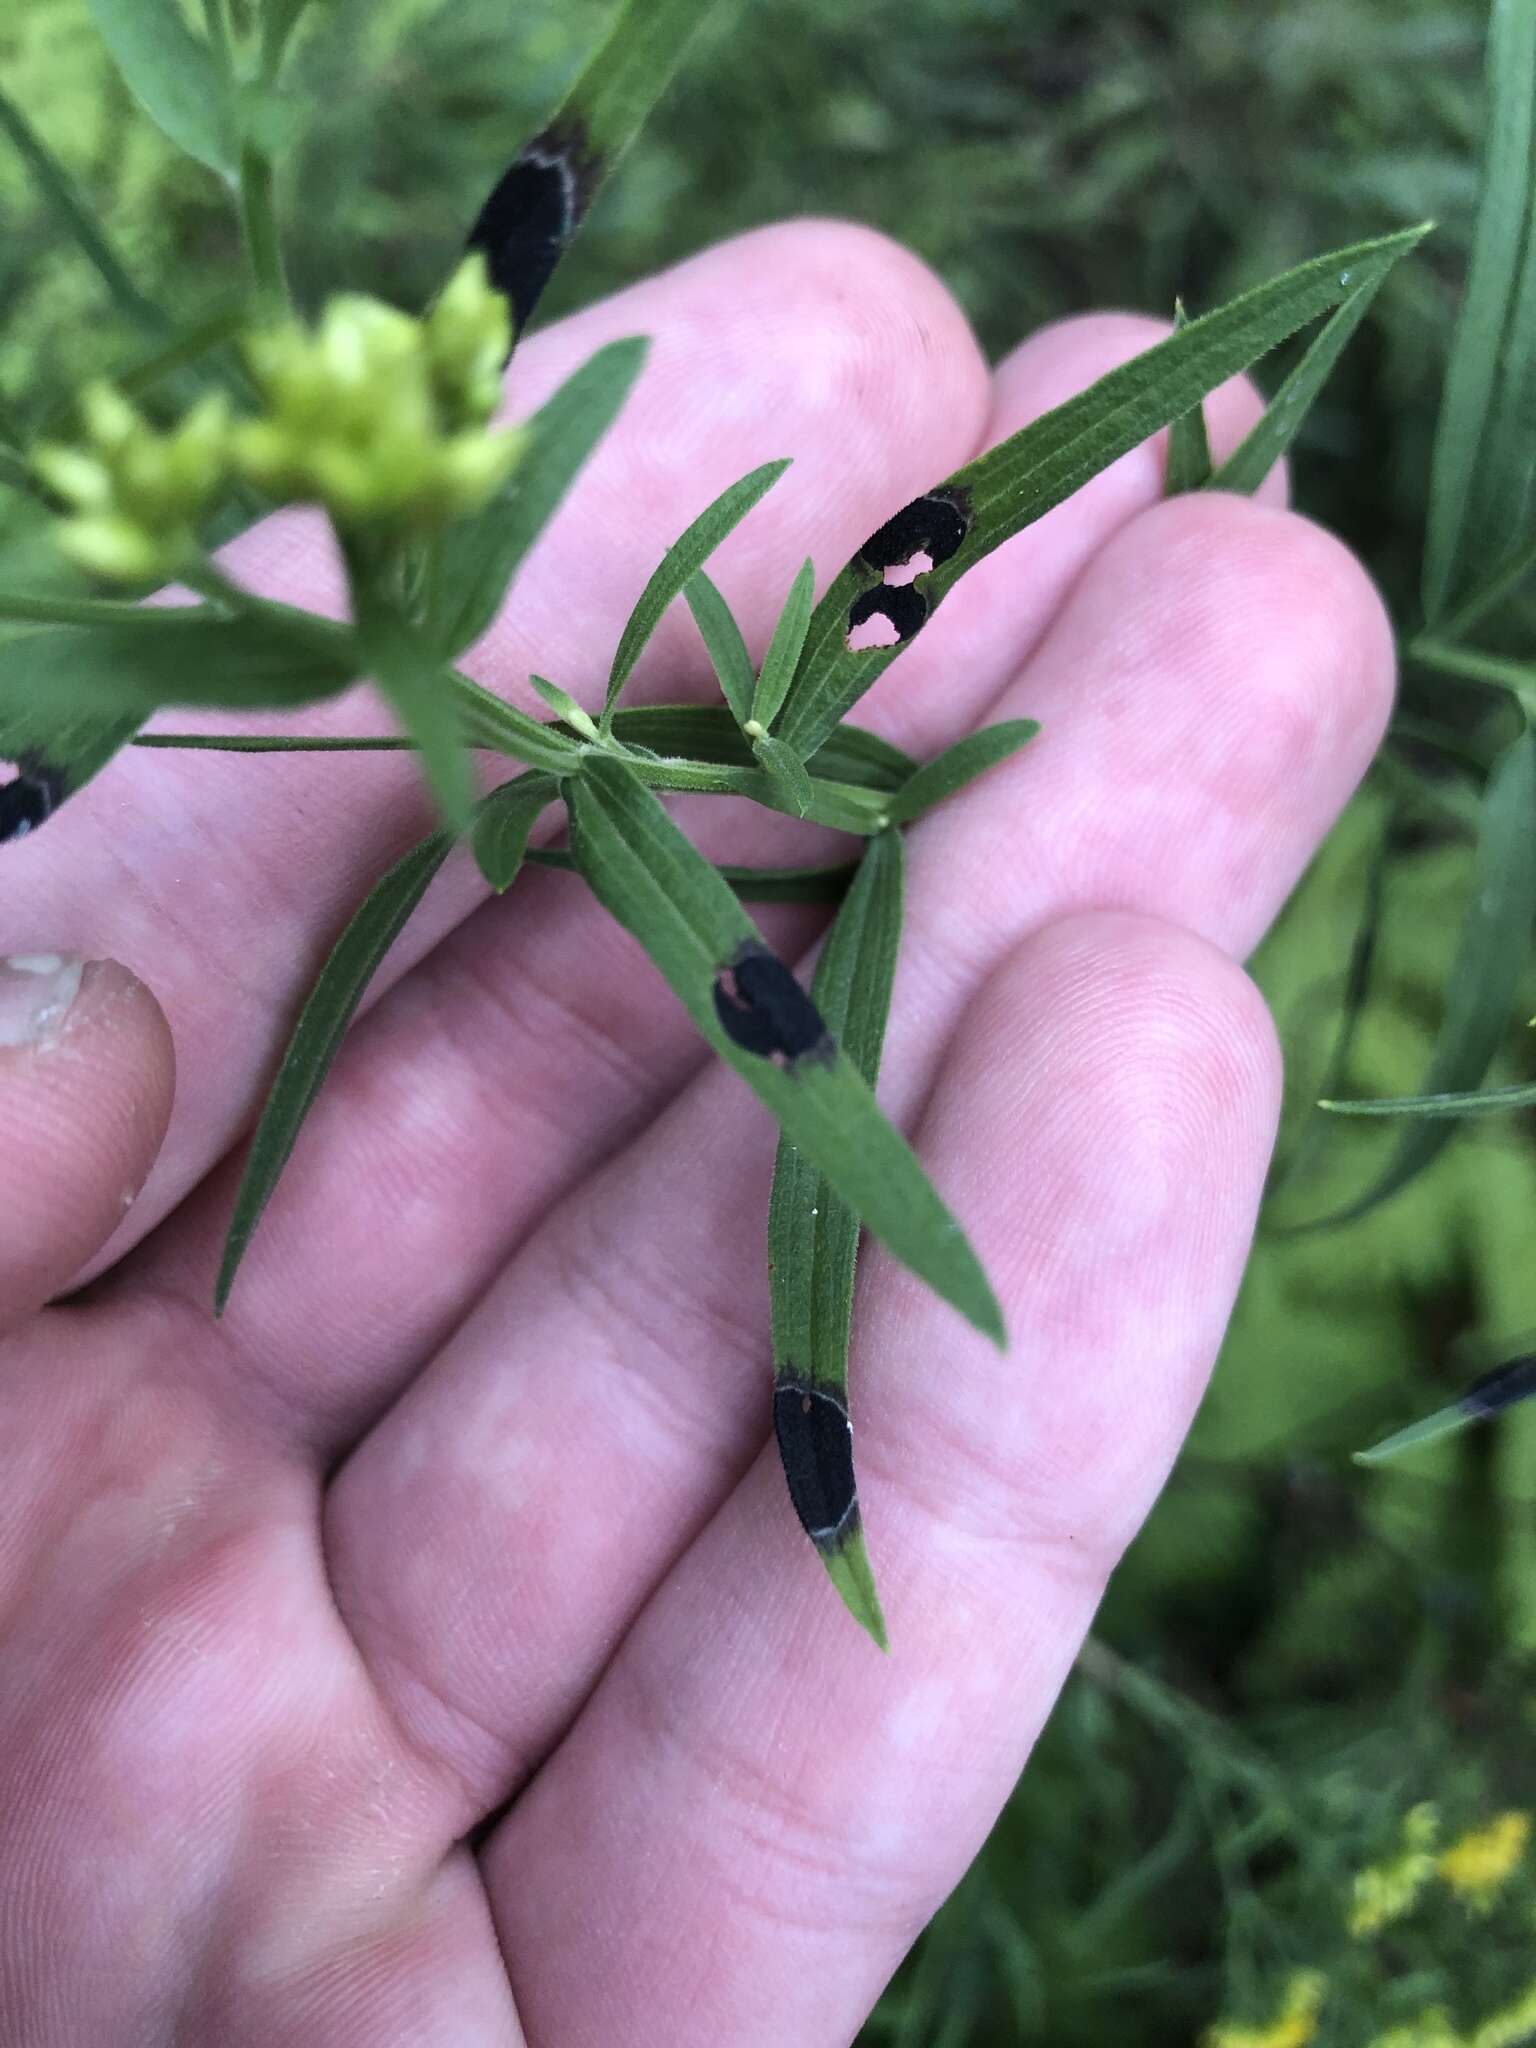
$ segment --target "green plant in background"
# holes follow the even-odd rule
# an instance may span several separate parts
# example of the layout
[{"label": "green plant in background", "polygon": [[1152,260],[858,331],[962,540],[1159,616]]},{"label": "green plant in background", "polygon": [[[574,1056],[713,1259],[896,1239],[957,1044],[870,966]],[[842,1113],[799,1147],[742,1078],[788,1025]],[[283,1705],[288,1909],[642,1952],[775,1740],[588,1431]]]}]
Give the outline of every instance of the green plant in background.
[{"label": "green plant in background", "polygon": [[[1138,2038],[1189,2042],[1220,2012],[1228,2042],[1517,2041],[1529,1873],[1513,1864],[1493,1921],[1463,1912],[1447,1878],[1372,1944],[1347,1931],[1355,1874],[1391,1860],[1405,1813],[1432,1796],[1453,1832],[1533,1805],[1519,1678],[1488,1665],[1499,1641],[1536,1641],[1535,1410],[1359,1476],[1345,1454],[1460,1387],[1441,1354],[1457,1328],[1535,1325],[1527,1230],[1536,1191],[1528,1147],[1500,1138],[1528,1093],[1530,791],[1528,509],[1532,8],[1500,0],[1490,54],[1495,101],[1484,202],[1432,473],[1423,425],[1452,305],[1479,107],[1471,66],[1483,19],[1476,5],[1296,5],[1235,29],[1224,5],[1041,6],[1031,27],[981,0],[839,10],[780,0],[699,32],[699,86],[593,208],[583,265],[552,280],[555,309],[730,228],[810,204],[862,212],[943,264],[993,342],[1095,299],[1209,305],[1329,239],[1355,243],[1383,214],[1446,213],[1450,230],[1373,305],[1392,247],[1327,258],[1305,304],[1209,315],[982,475],[944,480],[885,539],[929,555],[917,600],[929,608],[987,545],[1110,459],[1107,400],[1133,404],[1124,446],[1176,418],[1170,485],[1208,482],[1197,398],[1228,371],[1200,352],[1220,332],[1233,369],[1311,314],[1330,316],[1282,381],[1262,430],[1217,482],[1247,489],[1299,430],[1306,497],[1362,547],[1394,600],[1411,663],[1384,762],[1255,964],[1290,1049],[1290,1103],[1270,1211],[1216,1386],[1174,1483],[1113,1591],[1094,1644],[995,1839],[870,2022],[872,2040],[1101,2042],[1133,2010]],[[0,103],[0,196],[24,227],[0,249],[13,315],[1,340],[0,533],[10,530],[2,751],[95,773],[160,702],[300,703],[371,671],[424,754],[448,822],[382,881],[341,939],[278,1073],[231,1239],[226,1282],[365,984],[462,828],[494,887],[514,880],[536,818],[564,789],[589,880],[652,949],[709,1037],[769,1094],[785,1077],[727,1034],[756,1009],[740,895],[842,899],[811,997],[861,1087],[875,1078],[900,918],[900,825],[1023,731],[922,768],[839,722],[894,649],[848,649],[848,620],[899,634],[873,537],[810,616],[798,582],[760,677],[701,564],[741,500],[708,509],[657,570],[613,669],[677,594],[691,605],[722,683],[722,708],[586,713],[547,683],[552,724],[523,719],[452,671],[639,369],[639,343],[605,349],[536,415],[485,518],[356,521],[334,489],[355,597],[353,633],[238,593],[194,561],[201,616],[163,623],[70,582],[30,505],[38,443],[94,460],[121,497],[145,486],[118,457],[138,433],[168,461],[150,530],[164,539],[223,421],[227,498],[198,536],[203,548],[261,510],[281,402],[236,338],[274,331],[285,287],[318,319],[281,330],[301,357],[345,288],[423,305],[441,287],[472,199],[500,169],[510,106],[531,132],[569,80],[606,7],[532,9],[514,38],[493,6],[332,0],[323,8],[180,22],[168,70],[130,32],[174,8],[98,4],[118,59],[190,161],[132,116],[80,9],[24,1],[0,41],[16,104]],[[824,1533],[853,1486],[840,1421],[857,1215],[786,1142],[769,1217],[777,1270],[816,1271],[815,1292],[775,1285],[776,1411],[803,1520]],[[859,871],[709,872],[646,793],[675,787],[736,792],[861,834]],[[1450,1121],[1323,1123],[1314,1101],[1479,1093],[1473,1135],[1445,1151]],[[270,161],[312,189],[352,194],[278,248]],[[849,1605],[880,1631],[863,1549],[833,1531],[822,1552]],[[69,403],[106,372],[142,414],[127,436]],[[468,810],[466,740],[526,771]],[[653,878],[686,874],[692,929],[661,934]],[[361,317],[396,340],[420,399],[425,325]],[[220,299],[183,300],[186,258],[212,250]],[[815,1030],[775,979],[765,992],[774,1030]],[[88,118],[35,127],[67,78]],[[72,504],[72,525],[103,516],[98,476]],[[384,621],[408,624],[409,662],[386,659]],[[593,89],[632,76],[622,40]],[[1422,614],[1411,560],[1428,523]],[[429,315],[476,293],[471,269]],[[61,225],[85,261],[56,261]],[[74,374],[39,384],[48,352]],[[403,90],[424,117],[388,118]]]}]

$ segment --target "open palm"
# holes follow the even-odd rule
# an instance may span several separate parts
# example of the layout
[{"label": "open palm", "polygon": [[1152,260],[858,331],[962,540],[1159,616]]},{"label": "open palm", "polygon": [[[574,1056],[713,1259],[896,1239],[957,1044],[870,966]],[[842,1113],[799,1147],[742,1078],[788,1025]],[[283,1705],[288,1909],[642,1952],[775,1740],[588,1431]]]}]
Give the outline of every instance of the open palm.
[{"label": "open palm", "polygon": [[[876,1251],[863,1267],[852,1369],[865,1519],[894,1643],[883,1659],[844,1613],[791,1514],[771,1444],[763,1226],[776,1131],[631,944],[571,876],[540,869],[491,902],[470,861],[453,863],[385,966],[217,1324],[207,1305],[246,1130],[299,995],[359,893],[427,822],[408,759],[127,755],[37,836],[4,851],[0,949],[95,959],[76,993],[34,957],[0,975],[0,2034],[12,2048],[546,2044],[843,2044],[977,1848],[1025,1760],[1116,1560],[1158,1490],[1214,1356],[1242,1266],[1277,1112],[1277,1060],[1265,1011],[1240,967],[1365,765],[1391,691],[1390,637],[1366,578],[1333,540],[1271,503],[1205,496],[1159,503],[1162,453],[1149,444],[974,570],[867,702],[868,722],[923,757],[987,718],[1039,717],[1042,738],[913,829],[908,922],[880,1091],[986,1262],[1009,1317],[1005,1358]],[[792,454],[787,480],[719,553],[715,572],[759,652],[802,554],[827,571],[915,492],[1157,337],[1152,322],[1104,315],[1048,329],[989,374],[953,302],[914,258],[855,227],[802,222],[735,241],[542,334],[518,354],[510,403],[526,412],[601,340],[638,331],[656,337],[643,380],[470,666],[513,695],[534,666],[592,703],[619,628],[666,539],[748,466]],[[235,574],[300,603],[339,601],[316,525],[278,520],[231,551]],[[679,812],[717,859],[814,859],[807,828],[719,801]],[[704,653],[680,607],[639,672],[653,698],[708,694]],[[1234,384],[1208,408],[1218,453],[1251,424],[1257,400]],[[781,907],[762,922],[790,958],[815,941],[813,913]],[[376,712],[355,696],[304,723],[351,731]]]}]

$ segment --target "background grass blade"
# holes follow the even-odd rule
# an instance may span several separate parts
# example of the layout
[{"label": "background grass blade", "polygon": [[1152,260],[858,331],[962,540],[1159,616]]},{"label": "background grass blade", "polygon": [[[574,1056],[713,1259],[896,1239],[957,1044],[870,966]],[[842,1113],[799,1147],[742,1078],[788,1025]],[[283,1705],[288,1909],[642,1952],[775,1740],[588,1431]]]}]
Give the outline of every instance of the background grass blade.
[{"label": "background grass blade", "polygon": [[573,373],[529,420],[530,443],[506,485],[482,511],[453,530],[440,552],[431,609],[433,641],[451,658],[478,638],[492,623],[525,556],[545,528],[596,445],[621,410],[643,366],[650,343],[642,336],[608,343]]},{"label": "background grass blade", "polygon": [[667,552],[641,594],[621,636],[610,672],[601,724],[604,732],[610,731],[617,698],[663,614],[723,540],[789,468],[788,458],[762,465],[729,487],[698,516]]},{"label": "background grass blade", "polygon": [[593,753],[566,786],[573,853],[594,894],[643,945],[713,1048],[752,1087],[812,1164],[817,1165],[888,1249],[995,1342],[1004,1343],[1001,1311],[972,1249],[905,1142],[879,1111],[868,1087],[845,1054],[830,1045],[786,1064],[746,1049],[723,1027],[720,979],[745,948],[766,949],[731,890],[671,820],[661,804],[620,761]]},{"label": "background grass blade", "polygon": [[[1496,762],[1485,793],[1472,888],[1447,992],[1442,1024],[1420,1095],[1432,1096],[1476,1090],[1508,1031],[1530,953],[1536,887],[1536,737],[1528,730],[1505,749]],[[1408,1130],[1383,1174],[1355,1203],[1303,1229],[1358,1220],[1404,1187],[1431,1163],[1453,1134],[1451,1122],[1430,1119]]]},{"label": "background grass blade", "polygon": [[554,779],[542,773],[517,777],[489,795],[476,806],[470,834],[473,854],[484,878],[497,893],[502,893],[514,883],[526,856],[530,832],[539,815],[559,793]]},{"label": "background grass blade", "polygon": [[765,728],[770,730],[780,710],[797,667],[814,608],[814,565],[808,557],[795,577],[778,620],[753,693],[750,716]]},{"label": "background grass blade", "polygon": [[1384,275],[1428,230],[1417,227],[1318,257],[1196,320],[956,472],[904,511],[917,514],[924,505],[948,505],[957,516],[959,538],[932,567],[903,590],[897,644],[850,650],[850,627],[880,595],[885,573],[860,550],[818,603],[777,735],[804,757],[820,744],[970,568],[1135,446],[1198,404],[1208,393],[1356,289]]},{"label": "background grass blade", "polygon": [[1385,272],[1351,295],[1329,318],[1274,395],[1258,422],[1224,464],[1208,479],[1210,488],[1252,495],[1292,444],[1343,350],[1359,326],[1384,280]]},{"label": "background grass blade", "polygon": [[688,39],[710,8],[713,0],[627,0],[609,35],[545,126],[531,139],[494,187],[470,233],[468,246],[485,250],[492,279],[511,301],[517,331],[525,327],[555,269],[586,216],[595,195],[637,133],[680,62]]},{"label": "background grass blade", "polygon": [[[1536,7],[1531,0],[1494,0],[1489,31],[1487,72],[1491,105],[1480,198],[1464,297],[1451,352],[1436,433],[1427,524],[1422,594],[1426,622],[1434,626],[1461,590],[1471,571],[1489,567],[1472,559],[1472,534],[1488,526],[1479,502],[1480,472],[1490,452],[1499,413],[1500,361],[1509,344],[1521,255],[1529,232],[1533,179],[1533,112],[1536,108]],[[1494,542],[1500,555],[1518,536],[1507,531]],[[1536,307],[1527,307],[1521,325],[1536,319]]]},{"label": "background grass blade", "polygon": [[[1171,497],[1204,488],[1210,480],[1212,469],[1210,442],[1202,403],[1174,421],[1169,430],[1165,480],[1165,495]],[[1183,300],[1175,301],[1175,330],[1180,330],[1190,324]]]},{"label": "background grass blade", "polygon": [[406,854],[375,886],[339,937],[305,1004],[283,1056],[255,1132],[236,1199],[216,1287],[215,1312],[222,1312],[244,1255],[370,980],[453,847],[453,834],[439,830]]},{"label": "background grass blade", "polygon": [[737,725],[745,725],[752,712],[752,701],[756,680],[752,662],[734,615],[725,599],[702,569],[689,578],[683,592],[703,639],[723,695]]},{"label": "background grass blade", "polygon": [[211,169],[228,177],[234,171],[235,149],[228,86],[210,45],[192,34],[175,0],[87,0],[96,25],[133,97],[173,144]]},{"label": "background grass blade", "polygon": [[887,810],[894,824],[907,823],[954,794],[978,776],[1027,745],[1040,731],[1037,720],[1004,721],[969,735],[924,766],[895,794]]},{"label": "background grass blade", "polygon": [[[787,1137],[780,1141],[769,1211],[768,1232],[776,1400],[792,1403],[802,1386],[831,1399],[849,1415],[847,1376],[853,1295],[860,1225],[854,1211]],[[849,1060],[872,1089],[878,1077],[901,932],[904,858],[901,835],[891,830],[873,839],[824,946],[812,985],[812,999]],[[887,1647],[886,1628],[864,1542],[856,1486],[845,1518],[833,1536],[813,1540],[833,1582],[852,1613],[882,1649]]]}]

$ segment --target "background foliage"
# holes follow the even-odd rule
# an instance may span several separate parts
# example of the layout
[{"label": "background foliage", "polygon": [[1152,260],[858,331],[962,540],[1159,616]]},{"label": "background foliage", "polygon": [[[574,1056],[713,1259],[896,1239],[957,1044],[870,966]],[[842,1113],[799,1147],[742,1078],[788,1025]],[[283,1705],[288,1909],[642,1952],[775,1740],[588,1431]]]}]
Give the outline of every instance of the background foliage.
[{"label": "background foliage", "polygon": [[[876,2042],[1188,2043],[1222,2013],[1234,2048],[1368,2043],[1444,2005],[1460,2028],[1519,1999],[1533,1978],[1530,1862],[1488,1911],[1444,1880],[1381,1936],[1350,1934],[1352,1873],[1395,1854],[1407,1810],[1433,1801],[1447,1839],[1500,1809],[1536,1805],[1527,1658],[1536,1645],[1536,1406],[1368,1474],[1347,1453],[1456,1391],[1476,1368],[1453,1347],[1464,1331],[1510,1336],[1536,1325],[1536,1161],[1528,1115],[1471,1124],[1413,1186],[1353,1226],[1293,1233],[1365,1188],[1398,1134],[1387,1124],[1318,1125],[1308,1109],[1329,1068],[1352,950],[1371,889],[1382,892],[1369,987],[1339,1094],[1411,1093],[1428,1062],[1469,877],[1455,787],[1405,779],[1401,747],[1373,776],[1255,963],[1288,1045],[1290,1100],[1275,1193],[1213,1393],[1168,1493],[1112,1589],[1096,1641],[988,1850],[898,1979],[868,2031]],[[1434,418],[1475,196],[1485,10],[1478,0],[1099,0],[760,0],[722,8],[555,283],[544,319],[737,229],[806,209],[855,215],[909,241],[947,277],[995,352],[1044,320],[1097,304],[1201,310],[1320,249],[1434,214],[1442,229],[1387,285],[1307,426],[1296,456],[1299,502],[1355,544],[1411,629]],[[504,0],[328,0],[298,54],[329,119],[294,143],[285,189],[313,195],[292,239],[303,297],[354,284],[414,306],[438,281],[467,211],[586,54],[610,11],[603,0],[523,0],[511,34]],[[190,317],[236,278],[234,230],[220,194],[137,118],[104,61],[82,0],[11,0],[0,28],[0,78],[104,212],[140,283]],[[129,342],[80,259],[61,251],[12,154],[0,143],[0,395],[25,407],[122,358]],[[1475,702],[1410,673],[1405,705],[1466,728]],[[22,502],[0,493],[0,551],[32,557]],[[1320,2006],[1283,2017],[1287,1983],[1303,1967],[1327,1980]],[[1518,601],[1498,617],[1496,643],[1528,650],[1532,622]],[[1530,1078],[1536,1059],[1517,1034],[1494,1080]]]}]

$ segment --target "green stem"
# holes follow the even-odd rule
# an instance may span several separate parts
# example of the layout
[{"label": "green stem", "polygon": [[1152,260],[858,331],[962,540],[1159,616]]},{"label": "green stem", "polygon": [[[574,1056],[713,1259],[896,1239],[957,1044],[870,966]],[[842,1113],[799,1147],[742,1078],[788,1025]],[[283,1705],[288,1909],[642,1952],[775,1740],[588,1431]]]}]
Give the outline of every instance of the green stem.
[{"label": "green stem", "polygon": [[74,182],[13,101],[0,90],[0,132],[4,132],[29,170],[45,201],[76,242],[121,311],[129,320],[154,336],[163,336],[170,324],[161,309],[140,292]]},{"label": "green stem", "polygon": [[241,228],[247,259],[258,295],[272,311],[289,305],[289,294],[276,215],[273,168],[269,156],[248,142],[241,150],[239,187]]},{"label": "green stem", "polygon": [[1408,653],[1411,659],[1442,674],[1478,682],[1506,690],[1515,696],[1529,713],[1536,704],[1536,667],[1446,644],[1440,640],[1421,637],[1409,644]]},{"label": "green stem", "polygon": [[233,86],[239,81],[235,59],[235,38],[228,0],[204,0],[203,11],[211,42],[225,76]]},{"label": "green stem", "polygon": [[14,490],[31,495],[36,495],[36,485],[27,463],[17,454],[7,447],[0,445],[0,483]]}]

